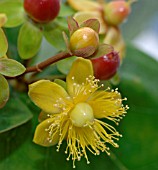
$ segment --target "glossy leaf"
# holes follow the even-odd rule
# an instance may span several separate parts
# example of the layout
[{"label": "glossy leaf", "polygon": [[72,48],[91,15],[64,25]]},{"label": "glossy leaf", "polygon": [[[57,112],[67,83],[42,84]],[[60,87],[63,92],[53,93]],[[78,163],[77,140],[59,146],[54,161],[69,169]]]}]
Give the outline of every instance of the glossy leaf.
[{"label": "glossy leaf", "polygon": [[70,6],[66,5],[63,3],[61,3],[61,6],[60,11],[58,16],[63,17],[72,15],[74,12],[74,11]]},{"label": "glossy leaf", "polygon": [[52,25],[54,26],[45,29],[44,31],[44,35],[47,41],[52,45],[59,50],[64,50],[65,48],[65,44],[62,33],[64,30],[61,26],[57,25]]},{"label": "glossy leaf", "polygon": [[10,130],[16,127],[25,123],[32,118],[32,116],[31,112],[27,106],[26,107],[27,100],[24,101],[26,102],[22,102],[19,98],[19,96],[15,94],[16,95],[11,95],[11,96],[5,107],[3,107],[0,111],[0,133]]},{"label": "glossy leaf", "polygon": [[74,57],[70,57],[57,62],[57,67],[60,72],[66,75],[68,74],[72,65],[72,64],[76,59],[75,55]]},{"label": "glossy leaf", "polygon": [[7,16],[7,21],[5,25],[5,27],[14,27],[19,25],[23,23],[25,19],[25,16],[23,6],[23,2],[20,0],[1,0],[0,3],[0,13],[5,13]]},{"label": "glossy leaf", "polygon": [[18,26],[20,27],[16,27],[9,29],[11,28],[5,28],[5,33],[8,41],[9,47],[7,53],[7,55],[11,57],[11,58],[16,60],[17,61],[22,62],[21,58],[19,56],[17,48],[17,40],[19,32],[19,29],[22,27]]},{"label": "glossy leaf", "polygon": [[5,35],[2,29],[0,27],[0,58],[4,56],[6,54],[8,47],[8,43]]},{"label": "glossy leaf", "polygon": [[21,28],[19,33],[18,40],[18,47],[19,55],[20,55],[22,59],[28,59],[33,57],[34,56],[35,56],[39,49],[41,44],[42,38],[42,32],[36,27],[32,24],[28,22],[26,22]]},{"label": "glossy leaf", "polygon": [[66,82],[60,79],[55,79],[54,82],[62,87],[66,90],[67,88]]},{"label": "glossy leaf", "polygon": [[3,75],[11,77],[17,76],[25,72],[26,69],[25,68],[22,64],[14,60],[5,58],[1,58],[3,59],[0,59],[0,73]]},{"label": "glossy leaf", "polygon": [[[3,106],[4,108],[4,106],[8,100],[9,96],[9,86],[7,81],[0,73],[0,110]],[[1,110],[0,112],[1,114]]]}]

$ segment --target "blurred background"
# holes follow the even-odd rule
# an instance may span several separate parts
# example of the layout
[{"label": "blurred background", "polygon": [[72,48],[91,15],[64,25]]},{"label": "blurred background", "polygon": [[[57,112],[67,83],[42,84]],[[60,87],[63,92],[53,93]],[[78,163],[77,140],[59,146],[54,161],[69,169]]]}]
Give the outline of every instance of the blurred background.
[{"label": "blurred background", "polygon": [[131,14],[128,19],[126,23],[122,25],[122,31],[124,35],[125,40],[129,42],[133,42],[137,48],[139,48],[147,53],[148,53],[153,57],[155,57],[158,61],[158,1],[156,0],[138,0],[137,2],[132,5],[132,10]]},{"label": "blurred background", "polygon": [[120,87],[124,94],[128,97],[128,101],[130,109],[126,117],[121,124],[121,129],[124,137],[120,141],[120,148],[122,147],[124,149],[114,150],[115,154],[118,156],[120,165],[119,169],[142,170],[158,170],[158,127],[157,123],[158,117],[158,89],[157,91],[158,83],[158,18],[158,0],[139,0],[132,5],[132,12],[125,24],[122,25],[122,32],[126,41],[127,45],[127,51],[126,58],[123,64],[121,69],[121,73],[122,79]]}]

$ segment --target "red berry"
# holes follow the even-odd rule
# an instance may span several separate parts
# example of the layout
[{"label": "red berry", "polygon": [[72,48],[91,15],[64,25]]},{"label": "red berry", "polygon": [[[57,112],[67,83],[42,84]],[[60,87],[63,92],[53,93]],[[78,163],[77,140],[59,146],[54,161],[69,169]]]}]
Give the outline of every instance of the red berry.
[{"label": "red berry", "polygon": [[106,80],[111,78],[116,72],[119,66],[120,62],[119,56],[118,53],[113,51],[113,52],[110,53],[105,55],[98,58],[92,58],[91,61],[93,65],[94,72],[94,76],[99,79],[102,80]]},{"label": "red berry", "polygon": [[24,0],[24,8],[29,17],[33,20],[40,23],[46,23],[51,21],[58,15],[60,8],[60,0]]},{"label": "red berry", "polygon": [[105,8],[105,16],[108,23],[112,25],[116,25],[120,24],[126,19],[129,14],[131,10],[130,5],[130,3],[129,3],[124,0],[119,0],[115,1],[109,2]]}]

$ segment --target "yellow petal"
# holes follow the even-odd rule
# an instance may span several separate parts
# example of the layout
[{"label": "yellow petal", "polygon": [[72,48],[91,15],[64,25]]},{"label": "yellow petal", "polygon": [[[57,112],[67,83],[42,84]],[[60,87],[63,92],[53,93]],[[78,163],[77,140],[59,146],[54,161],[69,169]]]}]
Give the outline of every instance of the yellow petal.
[{"label": "yellow petal", "polygon": [[87,0],[68,0],[68,2],[73,9],[80,11],[89,11],[100,10],[101,8],[100,4],[99,3]]},{"label": "yellow petal", "polygon": [[107,118],[109,116],[114,116],[113,114],[115,113],[115,117],[117,115],[123,114],[123,110],[121,110],[125,108],[121,108],[122,101],[121,98],[120,93],[113,92],[99,91],[97,92],[95,92],[91,98],[90,98],[88,102],[92,108],[93,109],[94,117],[97,118]]},{"label": "yellow petal", "polygon": [[100,23],[100,28],[99,32],[100,34],[104,34],[106,31],[106,26],[103,20],[100,12],[96,11],[82,11],[75,13],[74,18],[78,23],[79,25],[83,23],[85,21],[89,19],[95,18],[93,19],[98,19],[98,20]]},{"label": "yellow petal", "polygon": [[51,138],[53,140],[50,140],[49,132],[48,128],[49,130],[49,126],[51,126],[51,125],[54,121],[54,119],[52,118],[50,118],[43,121],[43,122],[38,125],[35,131],[34,138],[33,137],[33,142],[42,146],[51,146],[57,144],[59,140],[59,132],[58,132],[53,135],[53,139]]},{"label": "yellow petal", "polygon": [[60,86],[55,83],[52,82],[48,80],[41,80],[29,85],[29,93],[28,93],[33,102],[44,111],[48,113],[59,113],[60,111],[60,109],[56,106],[54,105],[56,104],[58,99],[60,98],[64,100],[68,95],[66,91]]},{"label": "yellow petal", "polygon": [[75,96],[73,89],[74,83],[76,84],[81,85],[86,82],[86,78],[90,77],[88,76],[93,76],[93,69],[91,61],[87,59],[79,58],[76,60],[75,60],[67,77],[67,88],[68,92],[72,97]]}]

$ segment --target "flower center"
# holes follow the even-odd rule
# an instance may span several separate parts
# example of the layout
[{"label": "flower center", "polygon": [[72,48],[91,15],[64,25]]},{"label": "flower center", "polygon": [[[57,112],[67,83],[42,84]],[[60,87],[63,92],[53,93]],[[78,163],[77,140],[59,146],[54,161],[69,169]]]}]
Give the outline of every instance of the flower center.
[{"label": "flower center", "polygon": [[94,118],[93,111],[90,105],[86,103],[80,103],[76,104],[74,108],[70,113],[70,118],[74,126],[81,127],[88,125],[88,124],[93,122]]}]

